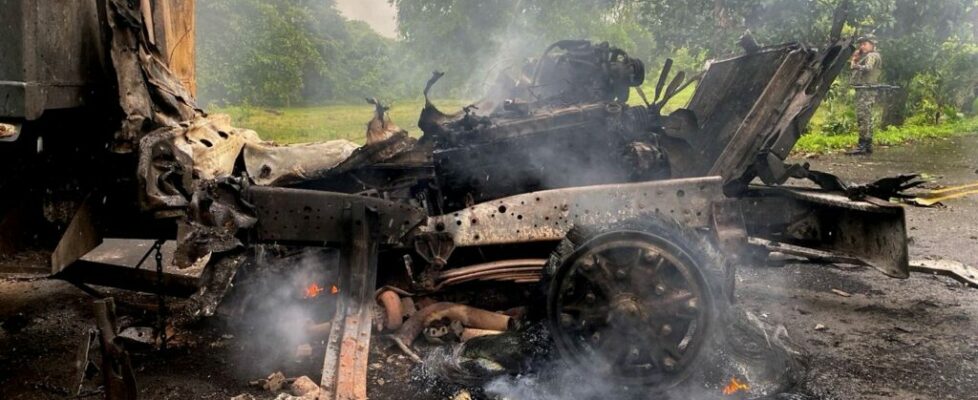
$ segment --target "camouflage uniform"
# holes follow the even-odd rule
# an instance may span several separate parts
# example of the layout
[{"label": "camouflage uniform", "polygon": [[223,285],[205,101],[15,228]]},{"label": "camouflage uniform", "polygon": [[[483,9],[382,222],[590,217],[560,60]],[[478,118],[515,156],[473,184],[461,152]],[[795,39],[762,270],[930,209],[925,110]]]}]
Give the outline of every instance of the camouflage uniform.
[{"label": "camouflage uniform", "polygon": [[856,112],[859,129],[860,142],[871,144],[873,135],[873,109],[877,96],[875,88],[869,88],[865,86],[877,85],[882,71],[882,58],[878,52],[873,51],[863,55],[857,64],[854,70],[851,82],[856,88]]}]

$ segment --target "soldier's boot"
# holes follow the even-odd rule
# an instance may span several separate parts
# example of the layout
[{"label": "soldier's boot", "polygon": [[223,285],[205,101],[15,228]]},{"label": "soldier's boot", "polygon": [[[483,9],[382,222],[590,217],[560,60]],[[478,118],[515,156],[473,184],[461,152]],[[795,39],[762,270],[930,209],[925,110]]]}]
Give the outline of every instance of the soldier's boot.
[{"label": "soldier's boot", "polygon": [[868,155],[873,153],[872,145],[872,140],[868,139],[860,138],[857,147],[845,153],[848,155]]}]

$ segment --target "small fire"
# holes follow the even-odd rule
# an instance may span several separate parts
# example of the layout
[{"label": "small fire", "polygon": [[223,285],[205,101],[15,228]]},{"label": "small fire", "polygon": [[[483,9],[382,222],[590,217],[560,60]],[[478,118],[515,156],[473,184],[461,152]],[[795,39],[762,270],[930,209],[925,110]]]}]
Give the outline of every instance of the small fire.
[{"label": "small fire", "polygon": [[312,283],[305,289],[304,296],[306,298],[314,298],[316,297],[325,290],[316,283]]},{"label": "small fire", "polygon": [[739,381],[735,378],[731,378],[729,384],[723,388],[723,395],[732,395],[742,391],[747,391],[751,388],[747,384]]},{"label": "small fire", "polygon": [[[317,297],[321,294],[327,290],[323,287],[320,287],[317,283],[313,283],[304,289],[303,297],[308,299]],[[334,295],[339,292],[339,288],[335,285],[331,285],[329,289],[329,293]]]}]

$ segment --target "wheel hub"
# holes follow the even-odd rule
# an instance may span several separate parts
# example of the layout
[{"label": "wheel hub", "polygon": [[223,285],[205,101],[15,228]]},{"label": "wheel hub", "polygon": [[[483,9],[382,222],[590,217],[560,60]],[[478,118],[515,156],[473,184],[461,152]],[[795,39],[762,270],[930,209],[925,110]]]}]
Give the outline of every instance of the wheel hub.
[{"label": "wheel hub", "polygon": [[599,373],[628,384],[638,384],[665,387],[675,385],[687,376],[702,347],[712,312],[712,298],[702,274],[693,259],[677,245],[660,237],[642,232],[614,232],[596,237],[574,252],[558,269],[552,282],[548,304],[555,342],[562,356],[589,373]]}]

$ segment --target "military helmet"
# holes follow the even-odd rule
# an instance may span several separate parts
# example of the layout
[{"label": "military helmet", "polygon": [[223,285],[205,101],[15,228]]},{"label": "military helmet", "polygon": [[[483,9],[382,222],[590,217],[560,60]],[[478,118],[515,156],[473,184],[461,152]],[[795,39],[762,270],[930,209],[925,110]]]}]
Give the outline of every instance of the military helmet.
[{"label": "military helmet", "polygon": [[866,42],[869,42],[875,45],[879,43],[875,35],[870,33],[871,34],[866,34],[857,38],[856,43],[859,44]]}]

